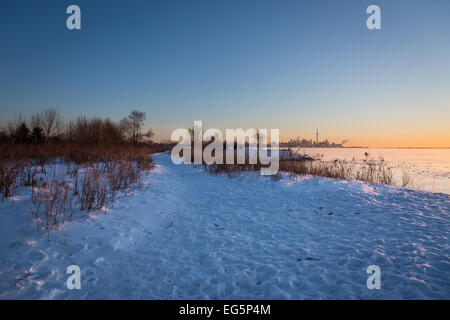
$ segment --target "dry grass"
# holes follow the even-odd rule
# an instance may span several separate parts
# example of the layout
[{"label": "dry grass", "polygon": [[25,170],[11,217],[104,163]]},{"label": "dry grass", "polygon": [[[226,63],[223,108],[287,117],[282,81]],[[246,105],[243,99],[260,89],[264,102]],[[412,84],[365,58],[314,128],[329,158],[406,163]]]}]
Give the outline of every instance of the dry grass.
[{"label": "dry grass", "polygon": [[416,180],[414,176],[407,170],[404,168],[402,171],[401,182],[401,186],[405,188],[411,188],[415,186],[416,186]]},{"label": "dry grass", "polygon": [[42,166],[49,163],[49,161],[56,159],[63,159],[66,161],[77,163],[99,162],[112,155],[121,154],[151,154],[166,151],[169,146],[160,144],[148,145],[145,144],[136,146],[127,144],[107,145],[101,145],[85,143],[67,142],[56,142],[54,143],[30,145],[10,144],[6,144],[0,145],[0,159],[21,160],[27,160],[32,159]]},{"label": "dry grass", "polygon": [[384,160],[365,160],[362,162],[339,160],[333,160],[335,161],[292,159],[294,160],[280,160],[280,170],[291,173],[298,174],[304,174],[329,178],[340,179],[357,180],[377,184],[393,185],[393,175],[392,168],[389,167]]},{"label": "dry grass", "polygon": [[[143,146],[110,146],[106,147],[84,146],[77,144],[55,144],[46,146],[16,146],[12,145],[7,148],[3,148],[0,157],[0,190],[3,200],[10,198],[20,186],[31,187],[31,202],[28,207],[36,222],[38,231],[45,230],[49,238],[51,229],[56,229],[64,222],[71,219],[76,206],[81,212],[107,208],[113,203],[116,191],[142,187],[142,174],[154,167],[150,154],[160,151],[160,149]],[[64,169],[62,174],[56,175],[57,161],[63,160]]]},{"label": "dry grass", "polygon": [[[337,179],[346,179],[357,180],[377,184],[381,184],[390,185],[394,184],[393,173],[392,168],[388,166],[384,160],[372,160],[366,159],[361,162],[340,160],[328,161],[317,159],[303,159],[287,158],[279,160],[279,171],[287,172],[292,174],[309,175]],[[204,164],[205,171],[211,174],[225,174],[229,177],[235,177],[251,171],[258,171],[264,166],[259,162],[256,164],[249,164],[248,156],[244,164],[216,164],[208,165]],[[280,180],[279,174],[271,178],[274,180]]]},{"label": "dry grass", "polygon": [[[101,171],[97,174],[102,175],[108,174],[113,183],[113,189],[116,190],[128,187],[132,184],[140,182],[140,174],[152,168],[152,161],[150,154],[164,150],[164,146],[158,146],[154,147],[125,145],[121,146],[107,146],[85,145],[73,143],[56,143],[47,145],[3,145],[0,156],[0,192],[4,201],[12,196],[19,186],[31,186],[39,173],[46,174],[46,166],[54,164],[57,159],[63,159],[67,172],[71,177],[76,179],[76,185],[78,185],[78,170],[83,167],[102,166]],[[74,193],[79,192],[75,189]]]},{"label": "dry grass", "polygon": [[[237,154],[238,153],[234,152],[234,164],[226,164],[226,152],[224,149],[223,158],[223,164],[218,164],[216,163],[208,165],[203,162],[204,167],[205,171],[211,174],[225,174],[230,178],[241,175],[245,173],[255,171],[259,171],[263,167],[268,167],[261,164],[258,160],[256,164],[250,164],[248,154],[245,158],[245,164],[237,164],[238,160]],[[194,160],[192,155],[192,157],[192,163]]]}]

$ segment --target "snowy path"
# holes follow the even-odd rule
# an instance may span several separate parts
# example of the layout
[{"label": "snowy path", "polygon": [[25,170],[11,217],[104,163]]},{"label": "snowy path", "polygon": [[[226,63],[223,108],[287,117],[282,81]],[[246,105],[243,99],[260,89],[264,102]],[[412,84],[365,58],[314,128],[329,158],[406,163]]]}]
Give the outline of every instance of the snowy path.
[{"label": "snowy path", "polygon": [[[167,153],[154,156],[158,167],[149,176],[150,184],[133,196],[119,198],[110,212],[95,214],[89,218],[65,224],[61,230],[52,233],[50,244],[42,233],[38,235],[22,200],[0,203],[0,220],[2,227],[0,238],[0,298],[114,299],[119,298],[144,299],[283,299],[326,298],[331,299],[376,298],[395,299],[450,298],[450,196],[406,190],[399,188],[317,178],[289,179],[287,175],[279,182],[255,175],[233,179],[205,174],[200,167],[173,165]],[[82,290],[66,290],[66,267],[73,264],[80,266],[82,273]],[[368,290],[366,267],[374,264],[381,268],[381,290]]]}]

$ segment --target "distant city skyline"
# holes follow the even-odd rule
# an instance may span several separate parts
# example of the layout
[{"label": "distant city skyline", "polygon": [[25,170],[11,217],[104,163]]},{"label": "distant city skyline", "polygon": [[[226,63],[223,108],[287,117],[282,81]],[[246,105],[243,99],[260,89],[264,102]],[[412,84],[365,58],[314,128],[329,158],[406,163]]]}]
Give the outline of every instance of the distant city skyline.
[{"label": "distant city skyline", "polygon": [[[136,0],[132,1],[69,1],[49,0],[45,1],[2,0],[0,8],[0,119],[7,122],[20,113],[25,116],[54,107],[68,120],[79,115],[106,117],[119,121],[133,109],[147,112],[146,127],[151,127],[157,140],[168,140],[173,129],[191,127],[194,120],[202,120],[208,128],[280,128],[280,140],[285,142],[298,137],[314,140],[316,127],[320,129],[320,138],[339,143],[349,139],[353,145],[373,147],[450,147],[450,18],[450,0],[401,0],[395,1],[363,0],[333,1],[329,0],[307,1],[290,0],[276,1],[237,0],[153,1]],[[68,30],[66,26],[66,7],[76,3],[81,9],[81,30]],[[382,30],[367,30],[367,7],[373,4],[381,6]]]}]

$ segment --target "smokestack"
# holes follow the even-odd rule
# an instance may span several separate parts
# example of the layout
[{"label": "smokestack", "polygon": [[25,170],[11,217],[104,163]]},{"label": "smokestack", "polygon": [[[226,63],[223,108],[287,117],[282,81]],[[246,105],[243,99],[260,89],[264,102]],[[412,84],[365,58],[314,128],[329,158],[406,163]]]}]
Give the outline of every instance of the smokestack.
[{"label": "smokestack", "polygon": [[319,140],[318,135],[319,137],[318,129],[316,129],[316,144],[318,144]]}]

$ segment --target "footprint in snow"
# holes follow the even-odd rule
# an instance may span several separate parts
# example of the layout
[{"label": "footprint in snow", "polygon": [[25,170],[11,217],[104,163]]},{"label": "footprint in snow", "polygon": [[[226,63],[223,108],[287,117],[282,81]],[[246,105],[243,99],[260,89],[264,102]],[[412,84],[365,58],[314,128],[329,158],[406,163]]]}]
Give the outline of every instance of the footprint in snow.
[{"label": "footprint in snow", "polygon": [[32,272],[26,272],[22,274],[17,278],[15,280],[15,285],[17,285],[22,281],[26,279],[32,275]]},{"label": "footprint in snow", "polygon": [[214,224],[215,228],[218,230],[225,230],[225,228],[221,227],[215,223]]},{"label": "footprint in snow", "polygon": [[320,259],[311,257],[307,257],[305,258],[298,258],[297,261],[304,261],[302,260],[309,261],[320,261]]}]

